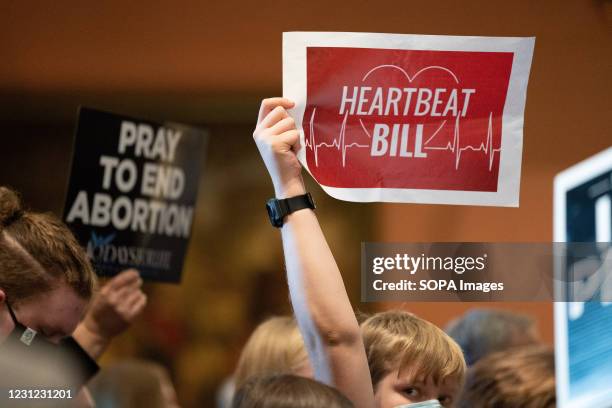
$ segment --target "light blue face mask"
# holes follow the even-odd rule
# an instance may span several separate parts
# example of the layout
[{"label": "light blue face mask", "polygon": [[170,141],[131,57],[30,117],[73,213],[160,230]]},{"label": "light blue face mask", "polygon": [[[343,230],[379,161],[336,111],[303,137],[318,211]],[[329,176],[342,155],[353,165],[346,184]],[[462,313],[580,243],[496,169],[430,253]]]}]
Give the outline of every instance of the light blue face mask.
[{"label": "light blue face mask", "polygon": [[431,400],[430,400],[414,403],[406,404],[395,407],[396,408],[443,408],[443,407],[438,400],[434,399]]}]

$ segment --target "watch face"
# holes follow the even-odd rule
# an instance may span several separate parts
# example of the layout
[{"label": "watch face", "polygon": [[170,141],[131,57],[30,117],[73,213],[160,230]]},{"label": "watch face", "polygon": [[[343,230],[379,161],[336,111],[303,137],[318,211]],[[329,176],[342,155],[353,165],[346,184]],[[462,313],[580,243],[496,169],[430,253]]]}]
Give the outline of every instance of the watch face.
[{"label": "watch face", "polygon": [[270,199],[266,204],[266,207],[270,221],[274,227],[281,227],[282,225],[282,219],[280,215],[280,210],[278,206],[278,200],[274,199]]}]

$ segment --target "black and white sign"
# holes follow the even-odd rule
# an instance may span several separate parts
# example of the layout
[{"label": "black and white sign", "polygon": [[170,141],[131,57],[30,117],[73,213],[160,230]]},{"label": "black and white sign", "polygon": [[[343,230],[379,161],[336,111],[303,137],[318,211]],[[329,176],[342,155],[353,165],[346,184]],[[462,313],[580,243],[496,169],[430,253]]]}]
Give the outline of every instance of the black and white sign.
[{"label": "black and white sign", "polygon": [[86,248],[99,275],[108,276],[128,268],[137,268],[145,279],[169,282],[179,282],[194,219],[200,168],[204,158],[205,133],[201,130],[173,123],[160,124],[81,107],[79,116],[67,198],[63,217]]}]

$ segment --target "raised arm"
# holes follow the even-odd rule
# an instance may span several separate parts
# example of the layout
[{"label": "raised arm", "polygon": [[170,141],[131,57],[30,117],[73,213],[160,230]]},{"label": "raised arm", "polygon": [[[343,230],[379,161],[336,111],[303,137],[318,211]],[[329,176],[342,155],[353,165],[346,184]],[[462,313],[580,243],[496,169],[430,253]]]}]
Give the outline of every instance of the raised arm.
[{"label": "raised arm", "polygon": [[[288,215],[281,230],[288,281],[292,305],[315,371],[316,379],[333,385],[345,394],[357,407],[370,408],[374,406],[373,390],[360,329],[349,300],[338,268],[313,211],[305,208]],[[262,102],[257,126],[254,133],[255,140],[272,180],[277,198],[285,198],[304,194],[305,190],[301,174],[301,167],[295,152],[299,142],[299,135],[294,121],[285,110],[293,107],[293,102],[283,98],[270,98]]]}]

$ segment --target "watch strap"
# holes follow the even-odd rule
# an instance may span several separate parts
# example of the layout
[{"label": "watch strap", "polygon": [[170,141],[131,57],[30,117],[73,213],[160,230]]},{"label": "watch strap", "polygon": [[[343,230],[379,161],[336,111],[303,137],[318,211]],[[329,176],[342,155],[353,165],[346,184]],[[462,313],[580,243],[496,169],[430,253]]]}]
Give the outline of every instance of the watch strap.
[{"label": "watch strap", "polygon": [[311,193],[306,193],[306,194],[285,199],[279,201],[284,203],[285,209],[284,207],[285,216],[299,210],[309,208],[314,209],[315,207],[314,202],[310,194]]},{"label": "watch strap", "polygon": [[308,193],[301,195],[283,199],[272,199],[268,201],[267,206],[268,212],[272,225],[280,228],[283,224],[286,216],[296,211],[308,208],[315,209],[316,207],[310,193]]}]

